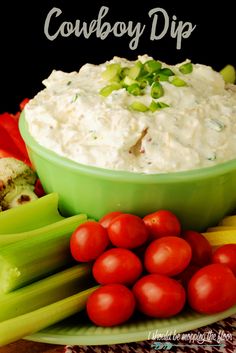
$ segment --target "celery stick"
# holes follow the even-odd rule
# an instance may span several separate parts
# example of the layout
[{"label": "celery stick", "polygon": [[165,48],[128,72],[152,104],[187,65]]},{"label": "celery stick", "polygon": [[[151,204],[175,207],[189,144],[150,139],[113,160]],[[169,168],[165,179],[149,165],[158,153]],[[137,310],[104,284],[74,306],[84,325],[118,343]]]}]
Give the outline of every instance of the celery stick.
[{"label": "celery stick", "polygon": [[17,317],[4,321],[0,323],[0,345],[2,346],[10,343],[32,334],[36,332],[60,321],[84,309],[86,305],[86,302],[90,294],[97,288],[97,286],[88,289],[76,294],[36,310]]},{"label": "celery stick", "polygon": [[91,268],[88,264],[79,264],[50,276],[7,294],[0,295],[0,322],[21,315],[52,303],[77,293],[89,287],[93,281],[90,276]]},{"label": "celery stick", "polygon": [[22,232],[34,229],[53,223],[65,218],[60,215],[58,208],[58,198],[59,198],[57,193],[52,193],[38,199],[25,204],[15,208],[0,212],[0,234]]},{"label": "celery stick", "polygon": [[81,215],[77,215],[62,219],[52,224],[47,225],[43,227],[25,232],[9,234],[0,234],[0,247],[8,245],[12,243],[15,243],[22,240],[31,238],[42,235],[43,234],[47,234],[56,235],[58,231],[63,232],[70,232],[72,233],[77,226],[77,224],[81,222],[81,217],[84,217],[84,220],[86,220],[86,215],[80,214]]},{"label": "celery stick", "polygon": [[[72,262],[72,257],[70,251],[69,243],[71,235],[71,229],[69,226],[69,231],[59,228],[57,232],[53,232],[42,234],[38,236],[22,240],[4,247],[0,248],[0,293],[7,293],[46,276],[64,267]],[[86,219],[86,215],[79,215],[68,218],[74,222],[74,217],[77,217],[78,222],[76,226],[84,222]]]}]

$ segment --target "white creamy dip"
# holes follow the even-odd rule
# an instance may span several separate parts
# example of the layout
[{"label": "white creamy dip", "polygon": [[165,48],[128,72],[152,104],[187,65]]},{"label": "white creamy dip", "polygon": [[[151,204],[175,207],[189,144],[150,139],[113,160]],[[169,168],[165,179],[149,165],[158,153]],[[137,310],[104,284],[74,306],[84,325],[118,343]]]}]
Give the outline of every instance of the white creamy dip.
[{"label": "white creamy dip", "polygon": [[[49,77],[42,83],[47,87],[37,94],[25,107],[25,118],[28,123],[30,133],[38,143],[62,156],[83,164],[115,170],[122,170],[134,172],[152,173],[172,172],[212,166],[236,158],[236,92],[225,84],[221,75],[208,66],[193,63],[193,69],[191,73],[183,74],[178,70],[181,64],[173,65],[162,64],[163,68],[168,67],[180,78],[186,82],[185,86],[178,87],[167,81],[161,82],[164,92],[163,96],[153,101],[166,103],[168,107],[154,111],[141,112],[130,108],[131,103],[139,101],[149,107],[153,99],[150,95],[150,85],[145,88],[142,95],[135,96],[127,92],[125,88],[115,90],[105,98],[99,91],[108,84],[102,75],[109,63],[120,63],[121,67],[130,67],[135,63],[115,56],[111,61],[98,65],[86,64],[77,72],[66,73],[61,71],[53,71]],[[151,58],[146,55],[137,58],[142,64]]]}]

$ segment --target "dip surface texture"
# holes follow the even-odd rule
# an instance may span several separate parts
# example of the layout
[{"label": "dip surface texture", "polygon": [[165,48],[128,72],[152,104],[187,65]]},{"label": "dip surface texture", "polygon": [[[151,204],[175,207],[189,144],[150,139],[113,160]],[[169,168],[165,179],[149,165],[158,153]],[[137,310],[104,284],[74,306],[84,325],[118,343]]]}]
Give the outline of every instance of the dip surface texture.
[{"label": "dip surface texture", "polygon": [[[208,66],[197,64],[192,64],[192,72],[185,74],[181,73],[179,69],[183,63],[175,65],[168,65],[162,62],[162,68],[170,68],[177,77],[185,82],[185,86],[175,86],[172,82],[166,81],[160,82],[164,92],[160,98],[155,99],[151,98],[151,88],[148,84],[140,95],[136,96],[130,93],[124,87],[114,90],[107,96],[100,95],[100,91],[109,84],[102,73],[106,71],[107,66],[113,63],[119,64],[121,68],[130,68],[136,63],[115,56],[111,61],[98,65],[86,64],[77,72],[66,73],[61,71],[53,71],[49,77],[42,82],[47,87],[37,94],[25,107],[25,117],[28,124],[30,133],[38,143],[60,155],[82,164],[117,170],[145,173],[158,173],[182,171],[211,166],[236,158],[236,95],[235,86],[226,86],[221,75]],[[132,109],[132,102],[140,102],[149,108],[152,101],[165,103],[165,108],[154,110],[140,111]],[[138,57],[139,62],[144,63],[151,59],[146,55]]]}]

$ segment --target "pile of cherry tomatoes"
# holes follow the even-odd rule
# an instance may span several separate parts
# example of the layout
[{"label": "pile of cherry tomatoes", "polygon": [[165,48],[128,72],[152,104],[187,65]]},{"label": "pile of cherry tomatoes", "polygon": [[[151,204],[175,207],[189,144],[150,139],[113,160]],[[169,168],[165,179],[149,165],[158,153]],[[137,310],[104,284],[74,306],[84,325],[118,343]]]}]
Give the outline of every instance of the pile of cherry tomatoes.
[{"label": "pile of cherry tomatoes", "polygon": [[213,251],[208,241],[201,233],[190,230],[181,232],[181,224],[176,215],[167,210],[160,210],[141,218],[136,215],[118,212],[112,212],[107,214],[98,221],[88,221],[78,227],[73,233],[70,240],[70,247],[73,258],[79,262],[92,262],[92,275],[100,286],[88,298],[86,309],[90,320],[98,326],[114,326],[125,322],[130,319],[136,310],[150,317],[159,318],[166,318],[176,315],[187,305],[199,313],[211,314],[226,310],[236,303],[236,244],[230,244],[222,246]]}]

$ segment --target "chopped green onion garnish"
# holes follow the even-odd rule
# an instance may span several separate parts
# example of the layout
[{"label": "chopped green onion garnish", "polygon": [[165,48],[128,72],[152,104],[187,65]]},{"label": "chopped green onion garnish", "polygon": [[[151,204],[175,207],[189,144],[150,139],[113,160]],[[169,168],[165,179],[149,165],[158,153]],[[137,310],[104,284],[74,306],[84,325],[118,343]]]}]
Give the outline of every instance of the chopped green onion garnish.
[{"label": "chopped green onion garnish", "polygon": [[126,76],[123,80],[122,82],[124,87],[130,86],[131,85],[137,83],[137,81],[133,79],[128,76]]},{"label": "chopped green onion garnish", "polygon": [[158,61],[154,60],[148,60],[148,61],[144,63],[144,68],[146,72],[151,73],[158,72],[161,68],[162,64]]},{"label": "chopped green onion garnish", "polygon": [[141,95],[142,91],[139,85],[140,84],[135,83],[127,87],[127,91],[131,94],[136,96]]},{"label": "chopped green onion garnish", "polygon": [[157,73],[160,74],[167,76],[174,76],[175,74],[171,69],[167,68],[163,68]]},{"label": "chopped green onion garnish", "polygon": [[193,70],[193,66],[191,62],[187,62],[189,63],[186,63],[182,65],[179,67],[179,71],[183,74],[188,74],[192,72]]},{"label": "chopped green onion garnish", "polygon": [[155,99],[157,99],[163,96],[164,94],[164,90],[162,86],[159,82],[155,82],[152,84],[151,91],[151,97]]},{"label": "chopped green onion garnish", "polygon": [[149,110],[149,108],[144,104],[138,101],[134,101],[130,106],[130,108],[136,111],[143,112],[145,112]]},{"label": "chopped green onion garnish", "polygon": [[114,90],[120,90],[118,89],[122,88],[121,84],[115,82],[102,88],[99,93],[101,93],[99,94],[105,97],[109,96]]},{"label": "chopped green onion garnish", "polygon": [[138,80],[139,82],[146,81],[147,85],[150,85],[151,86],[154,81],[154,77],[156,77],[152,75],[154,74],[145,74],[145,75],[138,78]]},{"label": "chopped green onion garnish", "polygon": [[154,111],[158,110],[165,108],[170,106],[169,105],[163,102],[155,102],[153,99],[149,106],[149,110],[153,112],[156,112]]},{"label": "chopped green onion garnish", "polygon": [[136,66],[131,67],[128,72],[128,77],[134,80],[137,79],[140,74],[141,70],[141,67],[138,65],[134,65]]},{"label": "chopped green onion garnish", "polygon": [[116,63],[111,64],[107,65],[106,69],[102,74],[102,78],[105,80],[112,81],[120,74],[121,70],[121,65]]},{"label": "chopped green onion garnish", "polygon": [[149,80],[145,78],[141,78],[143,79],[139,80],[139,85],[141,89],[143,89],[149,85]]},{"label": "chopped green onion garnish", "polygon": [[[131,94],[135,96],[143,95],[144,90],[147,86],[151,86],[151,92],[150,94],[153,99],[158,99],[164,95],[164,88],[160,82],[166,81],[178,87],[186,86],[187,82],[175,75],[171,68],[167,67],[162,68],[162,63],[151,58],[144,63],[137,61],[129,67],[124,67],[122,68],[120,64],[108,64],[102,75],[102,77],[111,83],[107,86],[103,87],[100,91],[100,94],[105,97],[109,96],[112,91],[124,88]],[[129,106],[134,110],[144,112],[149,110],[152,111],[168,107],[168,104],[161,102],[152,102],[149,107],[142,103],[136,101]],[[193,66],[191,62],[187,62],[179,67],[179,71],[184,74],[192,72]]]},{"label": "chopped green onion garnish", "polygon": [[187,86],[187,83],[179,77],[178,76],[174,76],[172,80],[170,81],[173,85],[178,87]]},{"label": "chopped green onion garnish", "polygon": [[167,76],[161,73],[158,73],[155,77],[155,81],[157,82],[158,81],[162,82],[165,81],[169,81],[169,76]]},{"label": "chopped green onion garnish", "polygon": [[223,77],[223,78],[226,83],[230,83],[234,84],[236,80],[236,71],[234,67],[235,66],[230,65],[226,65],[220,72],[220,73]]},{"label": "chopped green onion garnish", "polygon": [[68,87],[72,82],[73,81],[68,81],[67,83]]},{"label": "chopped green onion garnish", "polygon": [[149,110],[153,112],[156,112],[154,111],[158,110],[158,106],[157,101],[156,103],[153,99],[149,106]]},{"label": "chopped green onion garnish", "polygon": [[122,79],[127,76],[128,76],[130,68],[126,67],[125,67],[121,69],[120,75],[121,79]]}]

